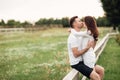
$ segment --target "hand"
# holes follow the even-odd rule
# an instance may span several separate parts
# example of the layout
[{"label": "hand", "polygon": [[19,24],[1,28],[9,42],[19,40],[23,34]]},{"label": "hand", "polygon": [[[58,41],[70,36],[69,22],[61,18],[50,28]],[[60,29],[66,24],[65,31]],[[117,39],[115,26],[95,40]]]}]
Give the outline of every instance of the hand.
[{"label": "hand", "polygon": [[87,32],[90,36],[92,34],[90,30],[87,31]]},{"label": "hand", "polygon": [[87,46],[88,49],[93,46],[94,42],[95,41],[88,41]]},{"label": "hand", "polygon": [[69,27],[68,32],[71,32],[71,28],[70,29]]}]

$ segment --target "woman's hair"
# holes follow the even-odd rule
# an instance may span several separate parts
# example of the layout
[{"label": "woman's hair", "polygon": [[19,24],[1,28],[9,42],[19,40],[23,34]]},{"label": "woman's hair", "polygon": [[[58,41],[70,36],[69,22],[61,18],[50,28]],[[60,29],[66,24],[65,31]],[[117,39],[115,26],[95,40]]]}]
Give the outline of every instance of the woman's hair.
[{"label": "woman's hair", "polygon": [[88,30],[90,30],[93,35],[95,41],[99,40],[98,39],[99,33],[97,27],[96,22],[94,18],[90,16],[86,16],[84,19],[84,21],[86,25]]}]

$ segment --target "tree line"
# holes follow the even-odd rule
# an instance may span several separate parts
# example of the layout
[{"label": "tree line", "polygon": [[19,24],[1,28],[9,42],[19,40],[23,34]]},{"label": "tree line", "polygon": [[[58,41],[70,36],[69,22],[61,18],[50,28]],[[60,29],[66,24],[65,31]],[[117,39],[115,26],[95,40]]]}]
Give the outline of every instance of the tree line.
[{"label": "tree line", "polygon": [[[64,17],[60,19],[48,18],[50,19],[42,18],[37,21],[36,21],[34,25],[31,23],[27,21],[23,22],[12,20],[14,19],[9,20],[5,23],[6,22],[2,19],[1,18],[0,25],[1,27],[6,28],[22,28],[20,27],[24,28],[35,27],[37,26],[38,28],[40,26],[41,28],[44,24],[45,25],[49,27],[49,25],[52,25],[50,24],[55,25],[62,25],[64,27],[70,27],[69,22],[69,18],[68,17]],[[101,27],[105,26],[109,26],[107,27],[111,26],[110,22],[108,21],[106,17],[100,17],[96,19],[96,21],[98,26],[103,26]]]},{"label": "tree line", "polygon": [[114,31],[115,30],[117,26],[120,30],[120,0],[100,0],[102,4],[103,10],[105,11],[105,15],[107,19],[108,21],[109,19],[109,21],[113,27]]},{"label": "tree line", "polygon": [[[100,0],[102,4],[103,10],[105,11],[105,15],[104,17],[100,17],[96,19],[98,27],[99,26],[112,26],[114,30],[115,30],[117,26],[119,31],[120,29],[120,9],[119,4],[120,6],[120,0]],[[8,27],[25,27],[23,28],[30,27],[34,27],[38,26],[42,27],[44,25],[48,25],[46,26],[50,27],[48,26],[52,24],[53,26],[54,24],[57,25],[62,25],[64,27],[69,27],[69,19],[68,17],[64,17],[61,19],[55,19],[51,18],[47,19],[46,18],[42,18],[37,21],[36,21],[34,25],[31,23],[27,21],[26,21],[22,23],[19,21],[12,20],[8,20],[6,24],[2,18],[0,22],[0,27],[5,27],[3,28]]]}]

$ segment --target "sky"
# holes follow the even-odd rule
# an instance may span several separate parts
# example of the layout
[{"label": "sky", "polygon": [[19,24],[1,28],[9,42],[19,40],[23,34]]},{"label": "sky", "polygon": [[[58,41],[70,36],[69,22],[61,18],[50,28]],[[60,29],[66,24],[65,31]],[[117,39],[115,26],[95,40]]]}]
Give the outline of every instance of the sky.
[{"label": "sky", "polygon": [[96,18],[100,16],[104,16],[104,11],[103,11],[101,2],[98,0],[0,0],[0,19],[2,19],[6,21],[10,19],[14,19],[22,22],[25,21],[35,22],[36,21],[40,19],[41,18],[56,18],[69,17],[76,16],[76,15],[80,17],[80,18],[86,16],[92,16],[96,17]]}]

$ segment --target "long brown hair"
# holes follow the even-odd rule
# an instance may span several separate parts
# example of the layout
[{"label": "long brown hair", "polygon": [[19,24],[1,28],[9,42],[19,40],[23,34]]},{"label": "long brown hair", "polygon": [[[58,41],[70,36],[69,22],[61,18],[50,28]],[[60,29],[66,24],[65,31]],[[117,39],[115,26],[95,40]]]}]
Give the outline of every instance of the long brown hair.
[{"label": "long brown hair", "polygon": [[96,22],[94,18],[90,16],[86,16],[84,19],[84,21],[86,25],[88,30],[90,30],[93,36],[95,41],[99,40],[98,39],[99,33],[97,27]]}]

